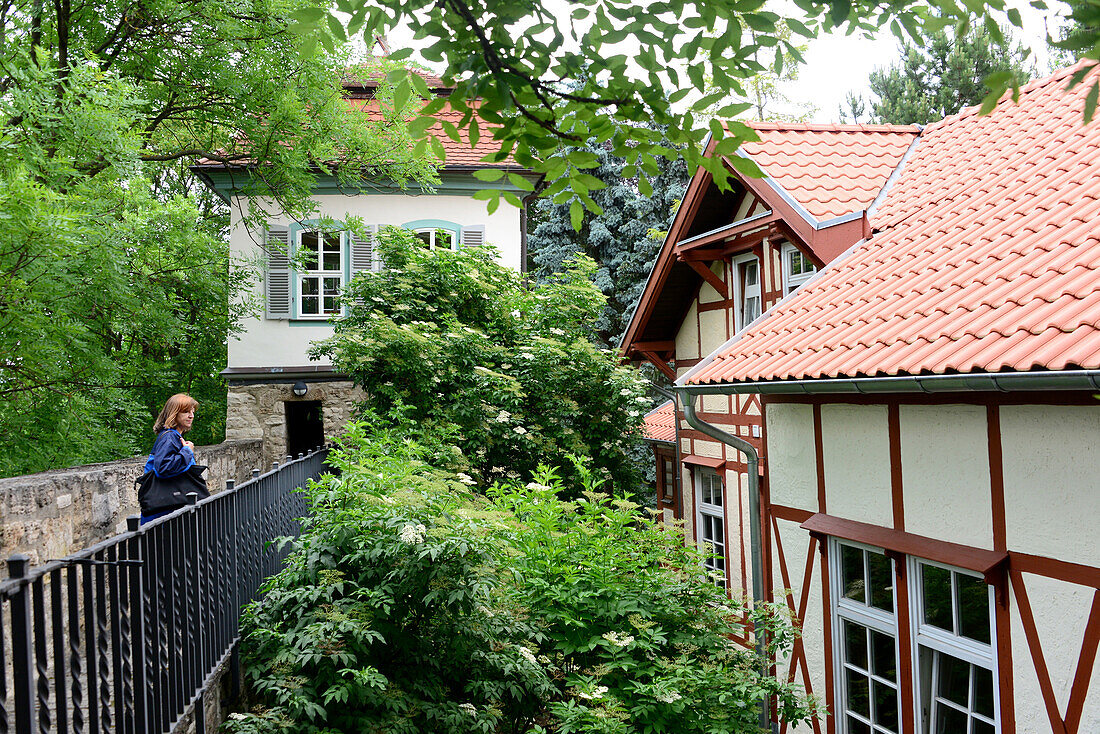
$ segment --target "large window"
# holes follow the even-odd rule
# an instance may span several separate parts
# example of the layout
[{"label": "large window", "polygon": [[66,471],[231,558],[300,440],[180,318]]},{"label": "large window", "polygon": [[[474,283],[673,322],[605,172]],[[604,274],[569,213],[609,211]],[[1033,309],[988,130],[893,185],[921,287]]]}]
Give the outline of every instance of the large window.
[{"label": "large window", "polygon": [[[921,734],[994,734],[997,730],[997,694],[994,682],[995,659],[992,644],[994,628],[992,590],[981,577],[970,572],[911,557],[907,559],[910,608],[897,608],[894,583],[898,576],[893,561],[878,549],[833,539],[830,550],[830,571],[833,602],[838,731],[842,734],[899,734],[901,713],[908,705],[914,709]],[[904,616],[913,635],[909,646],[915,651],[912,662],[899,659],[899,619]],[[915,701],[902,701],[898,671],[908,665],[913,673]]]},{"label": "large window", "polygon": [[762,304],[759,261],[755,256],[744,256],[733,260],[734,272],[736,280],[736,329],[741,330],[762,314]]},{"label": "large window", "polygon": [[338,300],[344,277],[344,233],[313,230],[301,230],[298,234],[297,244],[298,272],[298,315],[302,318],[328,318],[339,313]]},{"label": "large window", "polygon": [[784,295],[790,294],[814,275],[817,270],[811,259],[801,251],[792,245],[786,245],[783,250]]},{"label": "large window", "polygon": [[430,249],[448,249],[452,250],[457,249],[456,244],[457,242],[455,232],[442,228],[425,227],[415,229],[414,232],[418,238],[422,240]]},{"label": "large window", "polygon": [[697,467],[694,471],[695,476],[697,504],[698,540],[701,551],[706,555],[704,566],[708,574],[708,578],[717,586],[726,588],[726,554],[724,508],[722,481],[716,470],[708,467]]},{"label": "large window", "polygon": [[675,462],[674,457],[666,454],[658,454],[659,462],[659,473],[658,477],[659,491],[658,495],[661,500],[666,503],[674,502],[676,485]]}]

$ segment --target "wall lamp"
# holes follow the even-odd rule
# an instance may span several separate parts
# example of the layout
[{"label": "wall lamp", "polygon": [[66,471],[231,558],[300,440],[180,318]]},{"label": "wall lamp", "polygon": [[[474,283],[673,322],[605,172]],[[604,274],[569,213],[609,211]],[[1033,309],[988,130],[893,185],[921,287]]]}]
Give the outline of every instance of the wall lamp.
[{"label": "wall lamp", "polygon": [[305,396],[308,391],[308,385],[303,381],[299,380],[293,384],[291,389],[293,394],[297,397],[301,397]]}]

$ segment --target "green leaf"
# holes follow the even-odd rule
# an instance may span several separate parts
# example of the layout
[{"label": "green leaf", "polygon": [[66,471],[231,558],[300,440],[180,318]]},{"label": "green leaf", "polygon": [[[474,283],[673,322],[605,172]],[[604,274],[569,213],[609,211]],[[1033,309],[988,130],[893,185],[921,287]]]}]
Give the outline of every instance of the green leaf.
[{"label": "green leaf", "polygon": [[482,181],[491,182],[500,180],[504,176],[504,171],[497,169],[481,169],[474,172],[474,177]]},{"label": "green leaf", "polygon": [[570,204],[569,211],[571,225],[575,231],[580,231],[583,222],[584,208],[579,200],[574,199]]},{"label": "green leaf", "polygon": [[398,83],[394,91],[394,109],[401,112],[408,105],[412,91],[406,77]]},{"label": "green leaf", "polygon": [[508,181],[514,186],[528,192],[534,191],[534,184],[527,179],[515,173],[508,173]]},{"label": "green leaf", "polygon": [[834,26],[838,27],[843,24],[850,14],[851,10],[850,0],[830,0],[830,18]]},{"label": "green leaf", "polygon": [[1096,110],[1098,99],[1100,95],[1100,81],[1094,82],[1085,99],[1084,116],[1084,124],[1089,124],[1093,119]]},{"label": "green leaf", "polygon": [[327,14],[323,9],[314,7],[306,7],[293,12],[291,17],[303,25],[311,25],[319,23]]}]

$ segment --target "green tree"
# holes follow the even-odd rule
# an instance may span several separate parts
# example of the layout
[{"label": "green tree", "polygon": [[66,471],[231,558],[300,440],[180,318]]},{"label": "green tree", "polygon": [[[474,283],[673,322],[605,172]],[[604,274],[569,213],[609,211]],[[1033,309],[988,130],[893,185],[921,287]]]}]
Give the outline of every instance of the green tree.
[{"label": "green tree", "polygon": [[[869,86],[874,96],[870,99],[870,112],[873,122],[891,124],[926,124],[955,113],[964,107],[980,104],[989,90],[983,82],[992,75],[1009,74],[1015,84],[1023,84],[1031,78],[1034,70],[1027,62],[1023,49],[1008,37],[997,38],[986,27],[979,27],[959,38],[945,31],[933,33],[924,45],[902,43],[900,60],[891,66],[873,71],[869,77]],[[855,115],[858,106],[849,103]]]},{"label": "green tree", "polygon": [[640,439],[644,387],[633,370],[620,366],[612,350],[597,348],[591,337],[606,300],[591,282],[596,266],[590,259],[578,255],[562,272],[531,288],[518,272],[497,263],[493,247],[429,251],[413,233],[395,228],[383,228],[378,239],[385,267],[381,272],[359,274],[346,289],[347,316],[336,323],[334,337],[315,346],[314,353],[330,356],[335,367],[363,386],[369,394],[365,407],[396,422],[409,421],[425,434],[445,436],[460,452],[441,449],[439,463],[486,481],[530,473],[541,460],[569,467],[569,455],[591,461],[593,469],[610,478],[617,491],[636,492],[639,473],[628,452]]},{"label": "green tree", "polygon": [[231,296],[247,276],[239,263],[230,263],[223,235],[229,211],[208,196],[196,198],[188,164],[202,158],[251,167],[244,186],[261,201],[301,216],[310,210],[311,185],[318,171],[332,170],[349,185],[377,176],[431,182],[435,160],[411,158],[406,119],[411,101],[399,102],[385,89],[379,120],[347,109],[339,80],[345,57],[310,51],[300,37],[286,31],[292,15],[306,5],[299,0],[120,2],[109,0],[26,4],[0,0],[0,219],[0,442],[0,474],[7,475],[128,455],[148,448],[152,418],[167,395],[189,389],[204,404],[195,437],[200,443],[221,439],[225,388],[217,374],[225,365],[225,342],[242,309]]}]

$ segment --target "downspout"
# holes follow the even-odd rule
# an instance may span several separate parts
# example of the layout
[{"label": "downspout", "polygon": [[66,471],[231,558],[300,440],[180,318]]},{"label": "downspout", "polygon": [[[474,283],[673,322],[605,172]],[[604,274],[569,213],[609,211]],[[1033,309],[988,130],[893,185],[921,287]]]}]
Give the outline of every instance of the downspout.
[{"label": "downspout", "polygon": [[670,399],[673,403],[674,416],[675,464],[675,470],[674,479],[676,483],[675,492],[675,513],[683,520],[683,491],[680,433],[680,422],[677,411],[677,407],[679,402],[678,397],[675,393],[660,386],[650,380],[651,387],[662,395]]},{"label": "downspout", "polygon": [[[759,489],[759,454],[750,442],[726,432],[700,419],[695,412],[695,396],[679,385],[673,388],[682,395],[686,421],[695,429],[745,454],[748,468],[748,489],[750,508],[750,535],[753,599],[754,603],[767,601],[765,597],[760,519],[761,505]],[[754,633],[757,653],[761,661],[762,673],[766,676],[770,674],[770,662],[767,656],[767,645],[764,633]],[[765,700],[761,702],[760,724],[763,729],[775,732],[770,720],[770,702]]]}]

